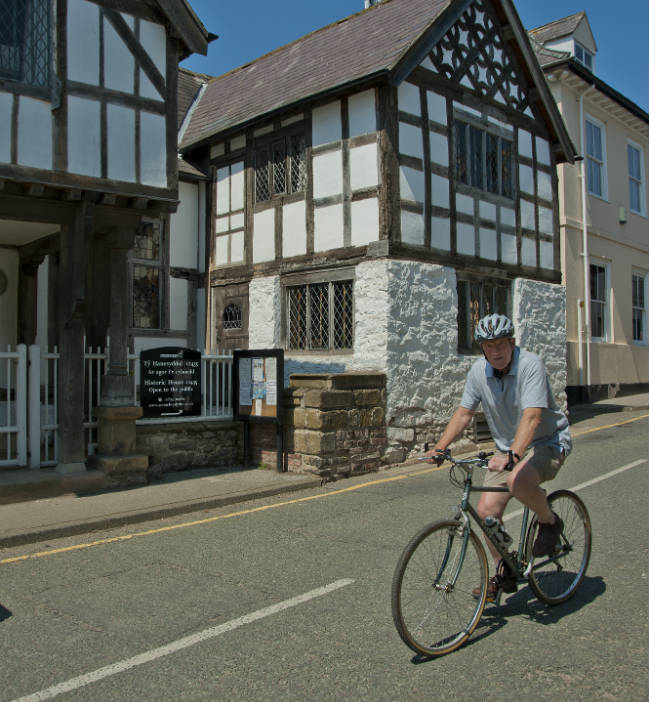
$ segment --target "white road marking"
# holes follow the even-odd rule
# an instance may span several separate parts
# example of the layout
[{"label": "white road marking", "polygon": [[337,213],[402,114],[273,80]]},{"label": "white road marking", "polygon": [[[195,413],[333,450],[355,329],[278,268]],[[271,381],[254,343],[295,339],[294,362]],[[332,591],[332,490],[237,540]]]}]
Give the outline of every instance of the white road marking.
[{"label": "white road marking", "polygon": [[[618,468],[596,477],[588,481],[579,484],[570,488],[573,492],[590,486],[604,480],[612,477],[620,473],[628,470],[647,462],[649,459],[640,459]],[[505,516],[503,522],[523,514],[523,509],[520,509]]]},{"label": "white road marking", "polygon": [[354,583],[353,579],[341,579],[330,584],[304,593],[270,606],[242,616],[220,625],[203,630],[165,645],[137,655],[17,699],[12,702],[40,702],[77,689],[92,683],[169,655],[243,626],[325,595]]}]

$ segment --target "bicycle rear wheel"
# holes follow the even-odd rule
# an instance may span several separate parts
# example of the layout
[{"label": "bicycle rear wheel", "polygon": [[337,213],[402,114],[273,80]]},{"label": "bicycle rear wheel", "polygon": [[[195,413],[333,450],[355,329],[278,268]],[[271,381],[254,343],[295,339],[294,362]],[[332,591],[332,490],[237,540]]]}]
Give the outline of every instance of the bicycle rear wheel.
[{"label": "bicycle rear wheel", "polygon": [[[551,605],[560,604],[573,596],[584,578],[590,557],[592,536],[590,519],[585,505],[577,495],[567,490],[559,490],[548,496],[549,507],[563,520],[564,525],[559,544],[553,555],[535,558],[529,577],[529,585],[539,600]],[[525,544],[525,553],[528,564],[532,558],[532,548],[537,532],[538,522],[536,514],[528,527]]]},{"label": "bicycle rear wheel", "polygon": [[[392,614],[397,631],[406,645],[416,652],[428,656],[440,656],[455,650],[470,637],[481,617],[486,602],[488,575],[488,566],[485,551],[478,537],[458,521],[449,520],[437,522],[427,526],[414,536],[403,551],[394,573],[392,584]],[[473,588],[479,588],[479,596],[472,594]]]}]

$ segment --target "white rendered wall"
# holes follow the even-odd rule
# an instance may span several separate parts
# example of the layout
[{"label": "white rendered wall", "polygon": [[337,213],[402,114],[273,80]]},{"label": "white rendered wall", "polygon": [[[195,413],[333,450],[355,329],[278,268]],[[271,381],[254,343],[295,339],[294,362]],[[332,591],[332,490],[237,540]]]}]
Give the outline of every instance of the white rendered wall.
[{"label": "white rendered wall", "polygon": [[68,96],[68,133],[75,136],[68,140],[68,172],[95,177],[101,177],[101,134],[100,103],[95,100]]},{"label": "white rendered wall", "polygon": [[188,331],[188,302],[189,288],[188,281],[184,279],[169,277],[169,295],[170,317],[170,329],[176,331]]},{"label": "white rendered wall", "polygon": [[539,355],[545,363],[553,393],[558,404],[565,409],[566,405],[567,366],[566,359],[567,336],[566,331],[566,298],[564,286],[518,278],[513,283],[513,320],[516,331],[517,344]]},{"label": "white rendered wall", "polygon": [[110,179],[133,182],[135,178],[135,113],[133,109],[118,105],[108,104],[107,109],[107,174]]},{"label": "white rendered wall", "polygon": [[[456,275],[454,269],[432,264],[386,259],[361,263],[355,269],[354,292],[354,351],[346,354],[316,354],[285,352],[285,383],[291,373],[362,371],[385,371],[387,380],[387,433],[392,446],[410,449],[426,440],[435,440],[458,405],[462,394],[467,372],[477,357],[458,354]],[[513,281],[513,317],[519,344],[540,356],[546,365],[554,395],[560,406],[565,406],[566,365],[565,292],[561,286],[522,279]],[[275,348],[280,346],[280,327],[281,305],[279,277],[253,279],[250,289],[250,348]]]},{"label": "white rendered wall", "polygon": [[[140,42],[144,48],[163,78],[166,78],[166,36],[164,26],[141,19],[140,22]],[[144,71],[140,69],[140,96],[157,100],[164,99],[165,96],[160,94],[153,85]]]},{"label": "white rendered wall", "polygon": [[49,102],[34,99],[20,95],[19,103],[18,126],[18,161],[19,165],[48,170],[52,170],[53,155],[51,109]]},{"label": "white rendered wall", "polygon": [[281,293],[279,276],[272,276],[264,278],[255,278],[249,282],[249,349],[272,349],[281,347],[281,338],[280,334],[281,324]]},{"label": "white rendered wall", "polygon": [[67,49],[68,79],[92,85],[99,85],[100,68],[100,56],[99,25],[100,21],[99,8],[96,4],[82,0],[68,0],[67,33]]},{"label": "white rendered wall", "polygon": [[140,118],[141,125],[140,134],[140,143],[141,165],[140,182],[147,185],[162,187],[167,187],[167,180],[166,159],[167,155],[166,142],[166,120],[164,116],[148,112],[140,111]]},{"label": "white rendered wall", "polygon": [[306,254],[307,250],[306,209],[306,204],[303,200],[283,206],[282,216],[283,220],[282,233],[282,256],[285,258]]},{"label": "white rendered wall", "polygon": [[[104,85],[111,89],[132,94],[134,93],[134,70],[135,64],[133,55],[108,20],[104,20],[103,27],[104,49],[103,55],[104,75]],[[121,15],[130,28],[134,29],[134,17],[125,14]]]},{"label": "white rendered wall", "polygon": [[179,203],[177,211],[170,217],[170,266],[198,269],[198,258],[203,251],[199,248],[199,188],[198,184],[179,181]]}]

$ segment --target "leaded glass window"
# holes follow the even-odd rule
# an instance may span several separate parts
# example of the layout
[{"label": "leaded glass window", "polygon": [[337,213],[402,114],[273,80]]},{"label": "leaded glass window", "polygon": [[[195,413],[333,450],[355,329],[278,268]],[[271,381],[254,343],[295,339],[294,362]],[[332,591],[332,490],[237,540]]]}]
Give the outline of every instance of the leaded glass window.
[{"label": "leaded glass window", "polygon": [[459,182],[472,187],[511,199],[513,197],[512,166],[513,154],[512,141],[498,134],[493,133],[472,124],[456,119],[455,124],[456,177]]},{"label": "leaded glass window", "polygon": [[317,350],[324,351],[353,349],[353,280],[344,280],[313,283],[287,287],[287,330],[286,340],[288,350]]},{"label": "leaded glass window", "polygon": [[132,305],[132,315],[131,324],[132,328],[149,329],[158,329],[162,327],[161,310],[162,229],[160,220],[143,222],[138,229],[131,255]]},{"label": "leaded glass window", "polygon": [[301,135],[291,135],[273,141],[269,146],[261,146],[256,150],[255,159],[255,196],[257,202],[267,201],[278,195],[304,191],[306,183],[305,138]]},{"label": "leaded glass window", "polygon": [[51,16],[51,0],[0,0],[0,77],[13,80],[40,87],[50,87],[50,71],[52,47],[50,38]]},{"label": "leaded glass window", "polygon": [[473,338],[475,328],[479,320],[486,315],[496,313],[510,315],[510,287],[507,281],[497,280],[459,280],[457,284],[458,302],[458,350],[462,353],[479,353],[480,349]]}]

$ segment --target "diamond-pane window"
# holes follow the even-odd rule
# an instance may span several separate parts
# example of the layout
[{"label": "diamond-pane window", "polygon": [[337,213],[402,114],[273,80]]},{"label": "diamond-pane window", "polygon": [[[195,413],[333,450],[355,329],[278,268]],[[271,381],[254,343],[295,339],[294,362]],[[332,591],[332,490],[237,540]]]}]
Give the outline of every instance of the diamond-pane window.
[{"label": "diamond-pane window", "polygon": [[130,253],[132,290],[132,311],[131,326],[135,328],[156,329],[162,327],[162,276],[163,272],[162,249],[162,240],[163,234],[161,222],[156,220],[142,222],[136,234],[133,248]]},{"label": "diamond-pane window", "polygon": [[307,345],[306,341],[307,337],[307,309],[306,305],[307,297],[307,286],[296,286],[288,288],[288,347],[292,349],[306,349]]},{"label": "diamond-pane window", "polygon": [[323,351],[353,348],[353,281],[345,280],[292,286],[287,288],[287,348],[294,350],[319,350]]},{"label": "diamond-pane window", "polygon": [[285,142],[283,141],[273,143],[273,184],[275,193],[282,193],[286,192],[286,171],[287,167],[286,160],[286,155]]},{"label": "diamond-pane window", "polygon": [[269,200],[278,195],[303,191],[306,186],[305,138],[301,135],[291,135],[273,142],[270,150],[265,146],[257,149],[255,160],[256,184],[255,192],[256,202],[261,202]]},{"label": "diamond-pane window", "polygon": [[0,0],[0,77],[14,80],[41,87],[50,87],[51,46],[50,31],[50,0]]}]

